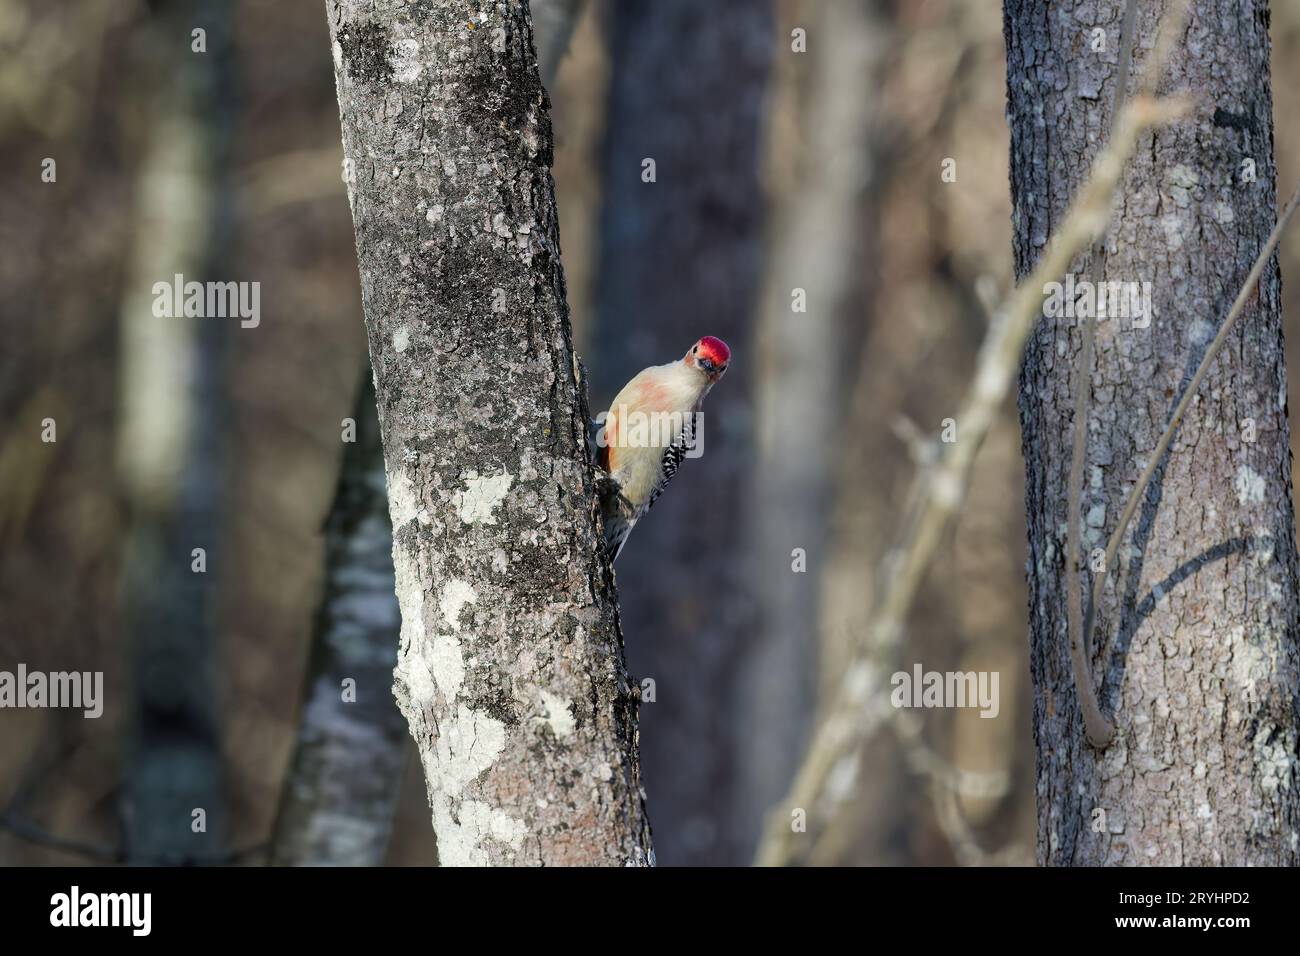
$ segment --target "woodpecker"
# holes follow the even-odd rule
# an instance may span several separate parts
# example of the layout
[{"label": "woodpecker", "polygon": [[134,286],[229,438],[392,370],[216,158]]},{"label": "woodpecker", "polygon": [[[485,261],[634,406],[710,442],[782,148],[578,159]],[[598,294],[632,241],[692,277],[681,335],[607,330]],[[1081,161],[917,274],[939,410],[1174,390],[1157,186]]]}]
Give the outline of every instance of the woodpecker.
[{"label": "woodpecker", "polygon": [[706,336],[698,340],[681,360],[647,368],[631,379],[615,397],[605,417],[597,451],[598,463],[606,474],[601,491],[601,506],[604,517],[605,543],[611,562],[617,558],[632,528],[657,499],[676,472],[683,458],[695,447],[698,414],[705,396],[727,370],[731,357],[729,347],[717,337]]}]

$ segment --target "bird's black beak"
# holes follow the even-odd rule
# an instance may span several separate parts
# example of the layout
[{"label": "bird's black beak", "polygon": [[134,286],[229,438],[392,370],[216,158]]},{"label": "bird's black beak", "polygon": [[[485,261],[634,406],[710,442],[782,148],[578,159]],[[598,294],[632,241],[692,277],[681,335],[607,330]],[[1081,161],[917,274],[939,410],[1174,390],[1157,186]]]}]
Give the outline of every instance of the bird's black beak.
[{"label": "bird's black beak", "polygon": [[702,370],[711,375],[716,371],[716,365],[712,360],[707,358],[700,358],[697,363]]}]

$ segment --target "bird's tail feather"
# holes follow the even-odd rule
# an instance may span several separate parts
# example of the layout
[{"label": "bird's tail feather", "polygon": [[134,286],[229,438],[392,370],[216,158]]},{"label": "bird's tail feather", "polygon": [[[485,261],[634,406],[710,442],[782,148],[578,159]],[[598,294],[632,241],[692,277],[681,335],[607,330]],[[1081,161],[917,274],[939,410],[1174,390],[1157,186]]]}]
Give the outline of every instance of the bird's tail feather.
[{"label": "bird's tail feather", "polygon": [[611,565],[616,561],[635,523],[620,516],[607,517],[605,528],[605,545]]},{"label": "bird's tail feather", "polygon": [[637,519],[628,501],[622,494],[617,482],[608,478],[601,488],[600,502],[603,519],[606,549],[611,564],[616,561]]}]

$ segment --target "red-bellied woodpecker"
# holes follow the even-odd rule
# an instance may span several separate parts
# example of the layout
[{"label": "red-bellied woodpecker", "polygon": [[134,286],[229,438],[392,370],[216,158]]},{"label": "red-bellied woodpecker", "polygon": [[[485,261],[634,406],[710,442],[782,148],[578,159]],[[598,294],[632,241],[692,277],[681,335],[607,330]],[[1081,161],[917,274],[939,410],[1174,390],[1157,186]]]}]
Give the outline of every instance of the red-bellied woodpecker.
[{"label": "red-bellied woodpecker", "polygon": [[705,336],[695,343],[681,360],[646,368],[629,381],[613,400],[603,423],[603,439],[598,442],[598,462],[609,477],[601,493],[606,547],[612,561],[616,559],[635,523],[651,507],[675,473],[682,459],[696,450],[700,433],[698,416],[704,397],[724,374],[731,360],[729,347],[719,338]]}]

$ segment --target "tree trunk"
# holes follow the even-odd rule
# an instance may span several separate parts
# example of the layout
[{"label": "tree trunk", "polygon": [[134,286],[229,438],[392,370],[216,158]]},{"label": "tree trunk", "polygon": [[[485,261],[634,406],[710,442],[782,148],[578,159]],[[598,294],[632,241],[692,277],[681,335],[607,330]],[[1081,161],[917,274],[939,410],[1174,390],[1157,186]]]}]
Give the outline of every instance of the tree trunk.
[{"label": "tree trunk", "polygon": [[586,447],[587,405],[571,344],[551,176],[552,139],[548,98],[540,82],[527,6],[520,0],[498,0],[468,9],[456,0],[430,0],[416,9],[398,0],[331,0],[327,4],[371,359],[375,373],[394,536],[394,562],[402,622],[395,691],[420,751],[443,864],[643,864],[654,861],[640,787],[636,740],[637,700],[626,679],[615,594],[599,538],[593,474]]},{"label": "tree trunk", "polygon": [[[786,58],[806,67],[797,83],[796,124],[772,150],[791,149],[800,157],[797,175],[779,198],[762,289],[755,389],[757,454],[749,516],[743,531],[757,588],[757,619],[737,681],[738,784],[734,833],[748,859],[768,813],[788,790],[807,741],[815,696],[820,595],[837,450],[844,448],[843,417],[826,411],[849,408],[853,364],[860,353],[863,327],[861,266],[871,210],[864,201],[877,173],[878,153],[869,140],[880,105],[871,91],[879,88],[890,23],[877,0],[823,0],[811,7],[807,24],[816,55]],[[804,307],[795,309],[796,289],[805,298]],[[861,481],[852,482],[852,494],[861,494]]]},{"label": "tree trunk", "polygon": [[384,860],[407,756],[406,724],[393,699],[389,685],[396,658],[400,613],[396,598],[383,455],[370,370],[367,366],[354,411],[355,436],[344,452],[338,485],[326,528],[326,566],[321,607],[317,619],[295,752],[285,784],[272,849],[272,863],[279,865],[326,865],[379,866]]},{"label": "tree trunk", "polygon": [[[214,683],[215,591],[221,569],[220,532],[225,495],[226,361],[234,318],[157,317],[152,310],[152,284],[182,274],[187,282],[223,280],[233,228],[230,149],[234,111],[231,96],[234,73],[229,6],[212,0],[180,0],[162,5],[151,31],[166,66],[147,70],[157,91],[156,124],[141,170],[131,277],[121,313],[121,425],[118,438],[119,469],[129,505],[122,584],[123,620],[132,644],[135,685],[135,740],[126,778],[124,816],[129,859],[145,862],[190,862],[220,859],[226,837],[225,794]],[[207,53],[191,53],[189,29],[197,22],[204,24]],[[193,550],[203,548],[201,571]]]},{"label": "tree trunk", "polygon": [[530,9],[534,24],[535,45],[544,83],[549,88],[554,80],[567,51],[582,10],[584,0],[530,0]]},{"label": "tree trunk", "polygon": [[[1081,342],[1075,319],[1044,317],[1026,349],[1020,393],[1030,550],[1031,669],[1035,685],[1039,860],[1049,864],[1272,865],[1299,863],[1300,787],[1296,770],[1298,672],[1296,566],[1278,274],[1275,262],[1181,424],[1106,586],[1093,652],[1104,712],[1116,720],[1119,735],[1103,753],[1086,744],[1070,664],[1065,598],[1066,528],[1067,479],[1071,453],[1073,366]],[[1105,280],[1149,283],[1154,316],[1146,328],[1126,317],[1099,320],[1083,498],[1085,591],[1088,554],[1104,542],[1175,404],[1276,220],[1267,4],[1235,0],[1199,0],[1177,42],[1162,90],[1185,88],[1200,100],[1190,119],[1148,135],[1127,175],[1105,256]],[[1122,3],[1005,1],[1016,267],[1022,277],[1037,259],[1109,128]],[[1141,3],[1134,46],[1134,82],[1140,82],[1163,4]],[[1092,28],[1106,28],[1106,52],[1092,53]],[[1258,181],[1242,176],[1246,159],[1254,162]]]},{"label": "tree trunk", "polygon": [[[728,709],[733,679],[752,627],[752,585],[743,564],[746,481],[752,470],[752,436],[746,396],[753,378],[753,309],[760,272],[763,214],[759,174],[761,112],[773,48],[772,11],[765,0],[737,0],[704,4],[691,0],[619,0],[610,11],[611,87],[608,95],[593,391],[606,404],[638,370],[678,358],[703,334],[718,335],[730,345],[736,358],[726,380],[709,397],[702,458],[685,463],[652,513],[639,524],[619,560],[620,593],[630,630],[630,657],[637,680],[654,680],[655,702],[645,706],[644,756],[663,862],[675,865],[734,863],[743,859],[726,845],[736,743]],[[647,158],[654,161],[654,182],[645,181]]]}]

